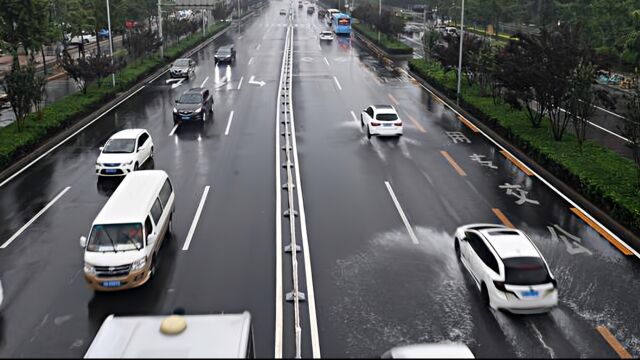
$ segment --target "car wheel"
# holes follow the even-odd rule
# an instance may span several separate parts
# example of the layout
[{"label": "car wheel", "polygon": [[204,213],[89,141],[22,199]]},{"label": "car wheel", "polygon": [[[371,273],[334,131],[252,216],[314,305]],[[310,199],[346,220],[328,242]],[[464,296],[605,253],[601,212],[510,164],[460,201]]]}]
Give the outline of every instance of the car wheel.
[{"label": "car wheel", "polygon": [[490,300],[487,288],[485,284],[483,283],[482,282],[481,289],[481,295],[483,303],[485,306],[490,307]]},{"label": "car wheel", "polygon": [[371,139],[371,137],[372,135],[369,127],[367,127],[367,139]]},{"label": "car wheel", "polygon": [[459,260],[461,259],[461,255],[460,246],[458,239],[456,239],[454,244],[455,254],[457,259]]}]

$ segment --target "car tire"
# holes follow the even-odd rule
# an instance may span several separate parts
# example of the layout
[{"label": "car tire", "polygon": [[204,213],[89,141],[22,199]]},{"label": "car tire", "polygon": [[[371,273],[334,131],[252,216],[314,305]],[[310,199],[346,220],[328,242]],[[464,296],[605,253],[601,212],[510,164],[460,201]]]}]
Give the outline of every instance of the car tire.
[{"label": "car tire", "polygon": [[483,283],[482,282],[481,289],[481,295],[482,301],[485,306],[490,307],[490,299],[486,285]]},{"label": "car tire", "polygon": [[454,245],[454,249],[457,260],[461,260],[461,257],[460,244],[458,240],[459,239],[455,239]]},{"label": "car tire", "polygon": [[367,139],[371,139],[372,133],[371,135],[370,127],[367,126]]}]

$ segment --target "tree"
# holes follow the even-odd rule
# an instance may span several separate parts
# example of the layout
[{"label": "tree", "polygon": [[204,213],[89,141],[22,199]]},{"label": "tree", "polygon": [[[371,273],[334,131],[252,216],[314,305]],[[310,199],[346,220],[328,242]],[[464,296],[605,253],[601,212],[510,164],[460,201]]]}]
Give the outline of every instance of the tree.
[{"label": "tree", "polygon": [[[72,59],[72,57],[65,53],[61,63],[62,67],[75,82],[79,89],[84,93],[86,93],[88,87],[91,83],[103,78],[115,72],[118,68],[122,66],[122,62],[119,61],[112,64],[110,57],[103,54],[100,56],[90,56],[83,58]],[[99,87],[101,82],[97,82]]]},{"label": "tree", "polygon": [[19,71],[20,65],[18,55],[18,51],[21,46],[32,60],[36,52],[40,51],[45,37],[45,31],[49,25],[47,11],[42,10],[48,8],[48,0],[21,0],[19,1],[3,1],[0,5],[0,33],[1,39],[11,51],[13,58],[13,63],[12,67]]},{"label": "tree", "polygon": [[16,123],[19,131],[23,130],[26,117],[32,111],[34,88],[36,85],[36,77],[35,66],[33,60],[29,60],[26,66],[22,67],[13,67],[10,73],[5,76],[4,84],[9,102],[16,117]]},{"label": "tree", "polygon": [[434,51],[437,44],[441,37],[440,33],[433,29],[425,29],[422,39],[423,50],[426,59],[432,59]]},{"label": "tree", "polygon": [[636,70],[633,79],[633,85],[630,94],[624,97],[627,103],[625,116],[626,118],[622,129],[623,135],[630,141],[627,145],[631,149],[633,158],[636,165],[637,175],[637,186],[640,190],[640,81],[640,73]]},{"label": "tree", "polygon": [[571,79],[570,98],[572,103],[570,107],[573,109],[572,123],[576,134],[579,149],[582,153],[583,144],[586,139],[589,120],[595,112],[595,106],[597,101],[596,92],[592,84],[595,74],[595,67],[589,62],[582,60],[577,67]]}]

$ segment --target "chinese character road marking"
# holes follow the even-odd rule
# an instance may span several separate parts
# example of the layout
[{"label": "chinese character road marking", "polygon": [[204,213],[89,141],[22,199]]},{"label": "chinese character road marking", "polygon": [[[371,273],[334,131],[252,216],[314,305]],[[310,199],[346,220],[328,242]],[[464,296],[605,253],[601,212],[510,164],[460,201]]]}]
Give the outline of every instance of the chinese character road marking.
[{"label": "chinese character road marking", "polygon": [[525,196],[528,194],[528,191],[522,189],[520,185],[515,185],[507,183],[503,185],[499,185],[499,188],[506,190],[506,195],[511,195],[517,197],[518,199],[515,204],[522,205],[527,202],[535,205],[539,205],[539,202],[535,200],[529,199]]},{"label": "chinese character road marking", "polygon": [[476,154],[474,152],[474,154],[470,156],[471,160],[479,163],[483,166],[485,166],[494,169],[498,169],[498,167],[493,165],[492,161],[485,160],[481,160],[487,156]]},{"label": "chinese character road marking", "polygon": [[[569,254],[574,255],[582,253],[587,253],[588,255],[592,255],[592,252],[580,244],[582,240],[578,237],[568,232],[560,227],[556,224],[554,224],[554,227],[548,226],[547,227],[550,232],[553,241],[557,241],[561,240],[565,245],[566,249]],[[557,229],[561,234],[556,233]]]},{"label": "chinese character road marking", "polygon": [[446,132],[447,136],[449,136],[451,140],[452,140],[454,144],[461,142],[471,143],[471,142],[463,133],[459,132]]}]

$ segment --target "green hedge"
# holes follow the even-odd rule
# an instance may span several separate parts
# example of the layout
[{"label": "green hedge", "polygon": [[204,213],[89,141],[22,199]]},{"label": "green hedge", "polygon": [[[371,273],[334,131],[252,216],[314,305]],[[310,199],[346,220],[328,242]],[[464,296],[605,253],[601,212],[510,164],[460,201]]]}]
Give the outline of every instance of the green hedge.
[{"label": "green hedge", "polygon": [[[548,117],[538,129],[532,127],[524,110],[515,110],[506,104],[494,104],[492,97],[481,96],[479,90],[475,87],[463,86],[460,105],[471,114],[523,151],[535,161],[632,231],[638,233],[640,229],[640,195],[637,188],[636,165],[632,160],[616,153],[592,141],[586,141],[580,153],[575,135],[567,133],[564,140],[560,142],[553,140]],[[454,72],[445,73],[437,63],[429,63],[423,59],[414,59],[409,62],[410,69],[450,98],[455,98],[456,80]]]},{"label": "green hedge", "polygon": [[228,26],[229,22],[219,22],[209,27],[206,36],[201,33],[195,34],[167,48],[163,59],[156,55],[150,56],[141,61],[137,61],[127,66],[116,75],[116,87],[112,87],[110,77],[102,80],[100,84],[93,84],[88,87],[86,94],[79,92],[68,95],[46,106],[43,110],[41,116],[35,113],[30,114],[25,120],[24,128],[19,132],[16,122],[0,129],[0,170],[4,169],[57,133],[87,115],[98,109],[106,103],[116,97],[117,93],[127,90],[146,77],[164,65],[172,61],[188,50],[196,46]]},{"label": "green hedge", "polygon": [[380,34],[380,41],[378,41],[378,32],[374,30],[366,24],[360,23],[356,24],[352,22],[352,27],[362,34],[364,36],[382,49],[389,54],[395,55],[412,54],[413,52],[413,48],[391,37],[384,33]]}]

